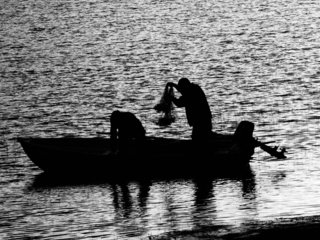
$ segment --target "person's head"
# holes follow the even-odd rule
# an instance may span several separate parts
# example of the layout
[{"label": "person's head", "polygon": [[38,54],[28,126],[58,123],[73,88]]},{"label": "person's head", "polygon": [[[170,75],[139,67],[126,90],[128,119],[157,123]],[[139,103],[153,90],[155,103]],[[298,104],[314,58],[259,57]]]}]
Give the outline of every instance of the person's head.
[{"label": "person's head", "polygon": [[189,87],[191,83],[190,82],[187,78],[181,78],[178,82],[178,86],[179,90],[182,94],[187,91],[187,90]]},{"label": "person's head", "polygon": [[116,111],[113,111],[111,115],[111,119],[115,120],[116,122],[118,120],[120,115],[120,111],[118,110],[114,110]]},{"label": "person's head", "polygon": [[245,141],[249,141],[254,137],[252,137],[254,129],[254,123],[247,121],[241,121],[236,130],[234,134],[235,139],[238,141],[242,141],[242,143],[245,143]]}]

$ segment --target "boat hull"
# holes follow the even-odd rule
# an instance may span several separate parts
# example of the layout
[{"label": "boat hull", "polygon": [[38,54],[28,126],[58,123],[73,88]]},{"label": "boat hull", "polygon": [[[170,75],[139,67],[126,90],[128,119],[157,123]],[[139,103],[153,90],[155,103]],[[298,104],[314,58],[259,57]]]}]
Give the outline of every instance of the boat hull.
[{"label": "boat hull", "polygon": [[110,139],[102,138],[19,138],[18,140],[26,153],[32,162],[45,172],[49,173],[74,176],[87,176],[102,175],[106,177],[119,178],[127,177],[131,178],[160,177],[175,177],[198,176],[204,176],[220,174],[231,174],[240,172],[242,168],[246,168],[254,151],[254,148],[244,151],[231,151],[233,144],[232,135],[216,135],[208,144],[195,147],[191,140],[183,140],[163,138],[148,138],[143,142],[137,142],[133,141],[127,144],[126,148],[117,154],[111,152],[111,148]]}]

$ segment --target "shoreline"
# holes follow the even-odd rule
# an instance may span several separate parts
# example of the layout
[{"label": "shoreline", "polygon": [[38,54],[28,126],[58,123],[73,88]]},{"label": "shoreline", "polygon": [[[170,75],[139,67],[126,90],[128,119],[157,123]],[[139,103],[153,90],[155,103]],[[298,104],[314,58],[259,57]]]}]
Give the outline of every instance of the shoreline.
[{"label": "shoreline", "polygon": [[166,240],[170,239],[181,240],[207,240],[211,239],[228,240],[246,239],[247,240],[284,239],[319,239],[320,231],[320,216],[309,216],[307,217],[283,218],[276,219],[272,221],[259,221],[250,223],[246,223],[239,227],[218,226],[202,227],[195,230],[181,231],[164,234],[160,236],[149,237],[148,239],[157,240]]}]

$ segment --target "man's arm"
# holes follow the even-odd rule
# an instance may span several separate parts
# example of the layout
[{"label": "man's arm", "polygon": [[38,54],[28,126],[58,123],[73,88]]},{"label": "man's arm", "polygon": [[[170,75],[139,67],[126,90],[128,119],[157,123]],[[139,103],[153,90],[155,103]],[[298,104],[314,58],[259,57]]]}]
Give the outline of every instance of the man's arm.
[{"label": "man's arm", "polygon": [[170,87],[174,87],[176,90],[180,92],[177,84],[176,84],[172,82],[168,82],[166,85],[166,89]]},{"label": "man's arm", "polygon": [[[176,98],[173,96],[172,95],[171,101],[178,107],[183,107],[185,106],[185,102],[183,96],[179,97],[181,98]],[[168,82],[166,86],[166,88],[173,87],[178,91],[180,92],[179,89],[178,85],[174,83],[170,82]]]}]

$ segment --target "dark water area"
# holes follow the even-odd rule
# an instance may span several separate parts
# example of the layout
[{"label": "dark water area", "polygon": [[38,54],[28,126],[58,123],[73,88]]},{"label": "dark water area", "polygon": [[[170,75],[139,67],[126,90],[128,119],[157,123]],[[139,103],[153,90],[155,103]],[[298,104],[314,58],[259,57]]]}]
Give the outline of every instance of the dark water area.
[{"label": "dark water area", "polygon": [[[207,1],[179,1],[127,0],[115,1],[5,0],[0,3],[0,137],[0,239],[144,239],[171,236],[183,237],[182,233],[210,228],[211,234],[225,235],[244,230],[249,224],[287,219],[297,223],[299,218],[312,219],[320,214],[320,138],[319,134],[320,52],[320,3],[314,0],[306,1],[299,0]],[[87,137],[108,136],[110,113],[116,109],[126,110],[133,113],[141,120],[147,131],[147,135],[188,139],[192,135],[183,109],[174,109],[178,120],[168,127],[160,127],[156,123],[160,115],[152,108],[159,100],[167,82],[176,82],[183,76],[200,85],[206,94],[213,116],[213,130],[219,133],[233,133],[238,123],[244,119],[255,123],[254,136],[260,140],[284,147],[288,150],[286,160],[277,160],[258,148],[250,162],[251,174],[241,178],[217,177],[201,183],[193,179],[166,179],[143,182],[139,181],[109,182],[76,181],[44,176],[41,170],[29,160],[16,140],[17,137]]]}]

